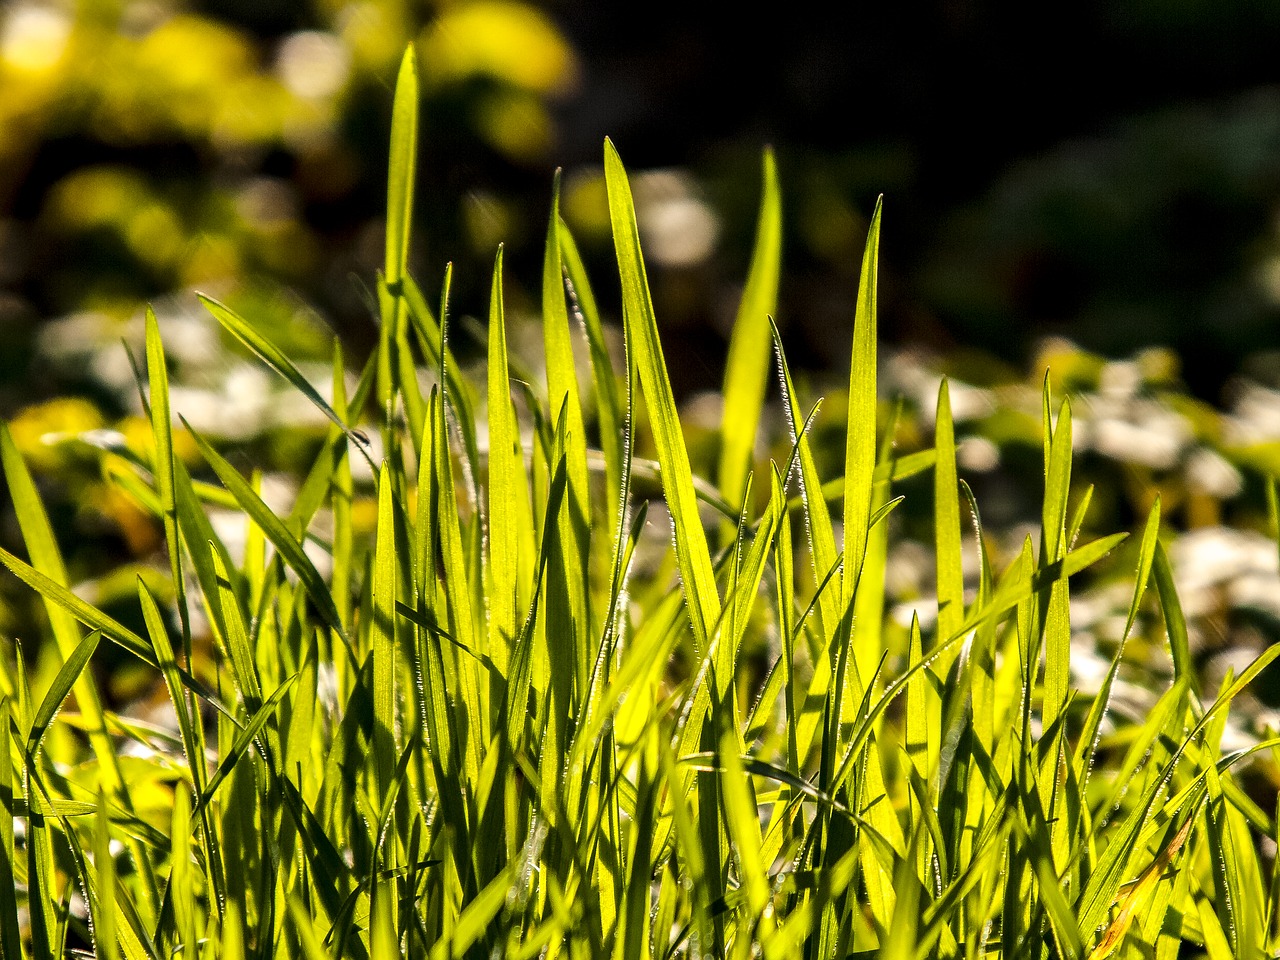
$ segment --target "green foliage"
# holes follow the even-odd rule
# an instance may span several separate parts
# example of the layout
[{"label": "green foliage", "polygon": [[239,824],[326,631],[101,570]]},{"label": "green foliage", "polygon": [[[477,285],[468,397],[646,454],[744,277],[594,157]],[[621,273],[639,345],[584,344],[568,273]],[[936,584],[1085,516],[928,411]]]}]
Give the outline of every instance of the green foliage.
[{"label": "green foliage", "polygon": [[[152,459],[129,463],[131,483],[163,527],[171,589],[136,585],[146,638],[73,592],[34,483],[7,431],[0,431],[0,454],[31,562],[1,551],[0,561],[43,600],[61,665],[32,685],[20,656],[0,695],[0,886],[0,950],[4,958],[51,957],[76,940],[107,957],[215,956],[498,957],[1176,957],[1186,946],[1244,958],[1275,954],[1275,872],[1258,847],[1277,827],[1235,779],[1236,764],[1275,741],[1224,755],[1222,736],[1230,703],[1280,652],[1274,645],[1202,702],[1155,503],[1145,527],[1116,658],[1096,695],[1071,691],[1071,580],[1117,548],[1122,533],[1077,545],[1084,509],[1071,509],[1071,406],[1052,418],[1045,386],[1043,536],[996,575],[971,490],[959,477],[950,387],[938,391],[934,450],[899,457],[878,415],[876,283],[881,209],[872,217],[854,315],[844,478],[821,477],[809,432],[775,325],[772,340],[793,447],[783,463],[753,460],[778,268],[779,207],[772,158],[767,158],[760,232],[725,390],[742,403],[723,428],[719,499],[695,475],[663,357],[626,170],[606,141],[605,170],[621,286],[625,357],[610,358],[584,267],[553,199],[541,292],[548,382],[513,392],[500,250],[493,271],[484,421],[449,349],[448,274],[437,317],[406,270],[416,133],[417,73],[407,55],[396,94],[387,256],[378,350],[349,403],[338,353],[330,402],[251,322],[211,299],[205,304],[227,330],[318,407],[332,424],[290,512],[282,514],[205,438],[186,432],[222,490],[196,483],[175,451],[164,347],[150,318],[146,351]],[[897,486],[931,468],[938,602],[920,603],[905,646],[887,631],[884,583]],[[141,660],[168,693],[176,734],[118,714],[93,681],[93,660],[108,643]],[[1162,643],[1165,623],[1174,681],[1142,718],[1109,711],[1116,674],[1134,630]],[[637,433],[649,424],[663,513],[635,488]],[[235,554],[210,525],[207,503],[238,508],[249,532]],[[977,591],[965,595],[964,506],[977,530]],[[653,589],[631,589],[648,539],[662,543]],[[591,387],[578,382],[575,350],[591,359]],[[748,466],[769,497],[757,516]],[[581,311],[586,342],[575,342],[569,302]],[[372,531],[357,526],[355,500],[370,505]],[[732,524],[708,505],[743,502]],[[352,449],[369,461],[369,481],[352,471]],[[1160,618],[1143,597],[1154,576]],[[366,427],[383,440],[376,463]],[[424,396],[418,368],[435,377]]]}]

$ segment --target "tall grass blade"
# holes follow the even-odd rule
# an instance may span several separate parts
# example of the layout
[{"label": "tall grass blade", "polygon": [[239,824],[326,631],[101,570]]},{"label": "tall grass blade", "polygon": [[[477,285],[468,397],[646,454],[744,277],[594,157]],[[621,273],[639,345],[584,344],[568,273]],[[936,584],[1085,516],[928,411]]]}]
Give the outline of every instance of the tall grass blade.
[{"label": "tall grass blade", "polygon": [[754,249],[745,287],[732,330],[727,358],[723,394],[724,417],[721,430],[721,445],[718,475],[720,493],[729,504],[737,504],[749,469],[764,400],[769,362],[769,317],[776,313],[781,264],[782,230],[781,204],[776,162],[772,149],[766,148],[763,157],[763,186]]},{"label": "tall grass blade", "polygon": [[704,529],[699,516],[688,455],[663,356],[640,246],[631,191],[623,164],[611,141],[605,140],[605,170],[613,232],[623,292],[623,315],[628,347],[639,376],[662,469],[662,483],[674,527],[677,558],[698,650],[706,651],[713,637],[714,627],[720,616],[720,601]]},{"label": "tall grass blade", "polygon": [[188,426],[194,440],[202,455],[245,512],[259,527],[279,553],[284,562],[297,574],[316,610],[328,626],[345,638],[345,629],[337,613],[332,594],[312,562],[282,519],[276,516],[255,492],[252,487],[207,441]]},{"label": "tall grass blade", "polygon": [[372,467],[374,466],[367,451],[367,441],[365,437],[348,426],[322,397],[282,350],[260,335],[250,323],[224,304],[208,296],[200,295],[200,301],[224,328],[301,393],[336,426],[347,434]]}]

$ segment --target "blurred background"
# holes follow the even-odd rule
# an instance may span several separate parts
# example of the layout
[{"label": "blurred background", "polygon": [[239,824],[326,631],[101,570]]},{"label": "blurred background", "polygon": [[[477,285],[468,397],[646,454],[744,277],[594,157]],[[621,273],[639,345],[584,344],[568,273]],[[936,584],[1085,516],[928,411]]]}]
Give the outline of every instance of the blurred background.
[{"label": "blurred background", "polygon": [[453,0],[8,0],[0,14],[0,413],[67,390],[93,395],[103,380],[81,349],[96,338],[114,343],[145,300],[182,312],[191,288],[213,292],[322,351],[329,326],[358,354],[373,339],[369,286],[379,262],[390,88],[405,43],[418,42],[426,91],[415,261],[430,290],[449,259],[457,265],[459,312],[481,315],[493,248],[505,240],[516,283],[535,291],[553,168],[565,167],[565,212],[599,266],[596,281],[609,290],[609,243],[599,163],[603,136],[611,135],[634,173],[659,306],[681,392],[718,385],[727,329],[751,247],[762,145],[776,145],[785,193],[787,271],[779,313],[800,368],[838,368],[844,357],[865,221],[879,192],[886,195],[882,329],[889,340],[982,350],[1022,368],[1046,334],[1064,334],[1085,348],[1116,357],[1153,343],[1174,348],[1192,391],[1211,400],[1250,356],[1280,345],[1280,6],[1268,0],[1092,0],[1063,11],[998,0],[932,0],[887,4],[789,4],[770,19],[727,24],[713,5],[661,0],[638,7],[567,0]]},{"label": "blurred background", "polygon": [[[455,350],[477,355],[495,246],[507,243],[508,305],[518,350],[536,359],[538,286],[553,170],[563,167],[563,211],[583,247],[606,317],[617,321],[617,293],[601,166],[603,137],[612,136],[633,176],[640,224],[673,381],[685,406],[696,466],[710,470],[726,342],[750,256],[765,144],[776,147],[784,194],[785,268],[778,312],[792,367],[839,408],[862,244],[877,195],[886,195],[880,284],[885,390],[908,398],[898,437],[903,449],[928,445],[939,374],[952,374],[963,470],[1013,553],[1039,514],[1039,380],[1052,367],[1057,388],[1077,392],[1078,487],[1098,482],[1085,525],[1107,532],[1139,522],[1158,492],[1179,529],[1184,600],[1204,637],[1247,650],[1241,631],[1280,635],[1280,581],[1266,527],[1261,477],[1280,475],[1280,13],[1275,0],[1082,0],[1068,7],[982,0],[777,5],[768,19],[726,21],[723,6],[662,0],[636,5],[560,0],[5,0],[0,16],[0,411],[39,476],[77,580],[128,608],[138,570],[151,573],[161,540],[155,520],[112,479],[112,452],[145,451],[147,435],[124,342],[139,352],[144,304],[155,304],[173,369],[175,406],[246,468],[264,469],[263,495],[287,503],[291,481],[324,434],[314,409],[229,345],[192,296],[199,289],[235,306],[323,383],[335,334],[357,362],[375,342],[373,279],[381,264],[391,86],[406,43],[418,44],[424,92],[413,270],[434,297],[447,261],[455,262]],[[889,589],[905,603],[929,591],[929,490],[898,518],[907,535]],[[6,577],[0,627],[16,631],[41,615]],[[844,427],[828,417],[816,432],[835,472]],[[19,541],[11,515],[0,526],[5,543]]]}]

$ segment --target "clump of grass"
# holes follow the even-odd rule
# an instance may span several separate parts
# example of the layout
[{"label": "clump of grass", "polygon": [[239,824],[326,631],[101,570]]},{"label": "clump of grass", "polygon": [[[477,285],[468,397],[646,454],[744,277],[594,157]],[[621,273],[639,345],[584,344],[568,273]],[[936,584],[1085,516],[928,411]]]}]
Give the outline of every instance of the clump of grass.
[{"label": "clump of grass", "polygon": [[[163,524],[171,588],[163,598],[139,578],[140,634],[73,593],[33,480],[6,431],[0,453],[30,561],[0,551],[0,560],[43,599],[63,667],[36,698],[19,657],[0,698],[0,945],[6,958],[59,956],[76,943],[103,956],[494,957],[1177,957],[1198,948],[1215,958],[1274,954],[1277,871],[1257,851],[1277,824],[1234,780],[1232,767],[1275,740],[1224,756],[1219,745],[1230,702],[1280,651],[1273,646],[1208,701],[1201,696],[1155,506],[1139,537],[1132,600],[1112,668],[1092,699],[1071,691],[1070,578],[1112,552],[1124,534],[1077,545],[1084,510],[1070,511],[1071,405],[1044,403],[1043,533],[1001,574],[988,563],[977,504],[958,474],[947,384],[939,391],[933,449],[900,458],[876,419],[876,291],[880,211],[871,219],[854,322],[843,479],[819,476],[808,434],[817,410],[802,407],[771,321],[779,275],[781,218],[773,162],[767,158],[759,237],[730,354],[718,487],[694,476],[668,379],[625,170],[608,142],[604,165],[621,287],[626,356],[610,358],[588,276],[553,199],[542,280],[546,387],[513,382],[506,341],[501,250],[494,268],[485,384],[465,380],[449,348],[448,272],[437,313],[406,270],[415,172],[417,87],[411,51],[396,87],[380,342],[351,394],[336,349],[331,402],[230,307],[205,300],[223,326],[321,409],[333,424],[288,514],[272,513],[256,487],[202,437],[192,437],[216,484],[199,481],[176,454],[163,343],[149,315],[142,389],[155,440],[151,458],[115,475]],[[896,482],[932,470],[938,604],[929,628],[913,622],[905,656],[890,656],[882,627],[888,526]],[[649,504],[632,490],[639,405],[644,404],[672,535],[678,587],[630,595],[631,575]],[[177,734],[112,713],[87,668],[104,639],[149,665],[169,691]],[[1131,631],[1164,622],[1174,679],[1142,722],[1107,714],[1110,694]],[[751,453],[773,365],[794,441],[786,463],[754,464]],[[243,557],[234,557],[205,514],[208,503],[237,505],[249,525]],[[965,514],[972,520],[981,570],[976,595],[966,596],[961,557]],[[763,632],[776,639],[773,661],[759,678],[743,653]],[[357,537],[352,504],[366,496],[377,502],[373,543]],[[573,360],[583,346],[591,364],[590,405]],[[370,460],[372,491],[353,480],[352,457]],[[767,507],[756,516],[751,484],[768,487]],[[422,393],[419,365],[436,376]]]}]

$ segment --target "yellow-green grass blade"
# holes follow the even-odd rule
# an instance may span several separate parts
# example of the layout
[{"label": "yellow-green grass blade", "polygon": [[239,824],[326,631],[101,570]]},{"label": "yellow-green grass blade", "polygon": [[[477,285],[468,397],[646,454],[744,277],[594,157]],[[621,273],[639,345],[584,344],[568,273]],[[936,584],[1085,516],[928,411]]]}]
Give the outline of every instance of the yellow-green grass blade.
[{"label": "yellow-green grass blade", "polygon": [[92,631],[78,645],[62,665],[33,716],[31,727],[27,735],[26,752],[31,758],[35,757],[46,732],[74,684],[79,680],[96,648],[101,637],[101,631]]},{"label": "yellow-green grass blade", "polygon": [[298,940],[303,960],[331,960],[331,955],[325,948],[323,942],[316,929],[314,922],[304,901],[296,893],[289,897],[287,904],[288,913]]},{"label": "yellow-green grass blade", "polygon": [[[772,330],[783,396],[783,403],[799,465],[798,477],[806,522],[815,583],[821,583],[827,572],[835,569],[839,559],[831,516],[825,502],[818,493],[821,485],[810,443],[800,425],[804,422],[777,328],[773,325]],[[803,766],[813,743],[821,713],[820,704],[825,700],[831,674],[830,660],[825,645],[829,644],[839,618],[840,598],[838,590],[819,590],[815,614],[818,632],[824,646],[814,658],[812,679],[797,722],[797,739],[798,760]]]},{"label": "yellow-green grass blade", "polygon": [[1205,828],[1216,895],[1214,900],[1221,923],[1229,938],[1234,957],[1256,957],[1261,955],[1262,940],[1261,917],[1264,898],[1251,838],[1242,817],[1228,802],[1216,769],[1211,763],[1207,769],[1208,801]]},{"label": "yellow-green grass blade", "polygon": [[1135,588],[1127,616],[1122,638],[1122,642],[1130,633],[1137,618],[1142,600],[1153,566],[1159,534],[1161,514],[1161,499],[1157,496],[1148,515],[1144,530],[1139,552],[1139,560],[1135,578]]},{"label": "yellow-green grass blade", "polygon": [[[452,408],[456,413],[456,421],[463,444],[468,466],[468,476],[472,484],[471,493],[477,504],[483,499],[479,484],[481,459],[474,427],[477,422],[474,414],[475,404],[470,383],[461,373],[461,368],[452,354],[446,341],[442,341],[442,329],[421,291],[411,275],[406,274],[403,279],[403,292],[410,322],[421,350],[429,366],[438,371],[441,367],[441,354],[443,342],[445,382]],[[452,264],[446,266],[442,296],[442,301],[447,301],[448,289],[451,283]]]},{"label": "yellow-green grass blade", "polygon": [[444,960],[468,956],[473,946],[482,942],[489,927],[507,901],[515,871],[509,866],[474,896],[459,915],[449,938],[435,944],[430,954],[431,960]]},{"label": "yellow-green grass blade", "polygon": [[[434,489],[439,511],[436,517],[436,532],[443,575],[443,592],[446,600],[450,632],[459,642],[472,649],[485,649],[478,642],[469,580],[453,477],[452,460],[445,409],[447,398],[438,393],[429,413],[429,427],[433,435],[428,448],[425,440],[422,449],[433,451]],[[484,744],[490,734],[490,722],[476,665],[452,655],[457,680],[455,709],[465,712],[467,736],[461,744],[462,769],[468,782],[474,782]]]},{"label": "yellow-green grass blade", "polygon": [[179,672],[178,666],[162,615],[154,596],[140,575],[136,583],[144,620],[154,651],[154,660],[158,664],[165,681],[175,712],[192,781],[198,794],[207,779],[204,756],[191,714],[191,701],[187,696]]},{"label": "yellow-green grass blade", "polygon": [[199,295],[200,301],[224,328],[301,393],[336,426],[348,435],[368,461],[371,467],[375,467],[366,448],[367,441],[365,437],[352,429],[343,421],[281,349],[266,339],[245,319],[225,304],[205,295]]},{"label": "yellow-green grass blade", "polygon": [[850,376],[844,475],[845,481],[843,551],[845,564],[842,582],[841,603],[844,608],[851,606],[864,559],[870,525],[873,478],[876,463],[877,395],[876,388],[878,263],[882,201],[878,200],[869,227],[863,258],[855,316]]},{"label": "yellow-green grass blade", "polygon": [[149,409],[154,450],[153,468],[162,517],[182,637],[184,658],[190,663],[192,654],[189,618],[179,536],[174,474],[174,458],[167,364],[154,311],[148,307],[145,319],[147,368],[150,385]]},{"label": "yellow-green grass blade", "polygon": [[99,790],[93,842],[94,864],[96,874],[98,910],[93,919],[95,944],[100,960],[116,960],[119,948],[116,931],[117,897],[115,860],[110,848],[111,833],[106,796]]},{"label": "yellow-green grass blade", "polygon": [[272,512],[235,468],[230,464],[202,437],[188,426],[188,429],[202,455],[224,485],[235,497],[241,508],[258,526],[276,549],[283,560],[297,575],[324,622],[341,636],[346,637],[345,629],[337,613],[331,593],[316,568],[284,521]]},{"label": "yellow-green grass blade", "polygon": [[1157,542],[1154,549],[1151,571],[1154,578],[1170,644],[1170,651],[1175,677],[1186,682],[1193,693],[1199,694],[1199,678],[1191,658],[1189,636],[1187,626],[1175,585],[1172,565],[1162,544]]},{"label": "yellow-green grass blade", "polygon": [[384,275],[388,287],[395,295],[406,272],[412,220],[414,191],[416,181],[418,106],[419,95],[416,57],[413,45],[409,44],[400,62],[393,102],[388,180]]},{"label": "yellow-green grass blade", "polygon": [[575,304],[588,342],[601,447],[605,465],[606,485],[606,529],[619,530],[619,511],[626,506],[623,491],[623,472],[624,446],[631,418],[624,409],[618,382],[607,347],[599,310],[583,261],[572,234],[561,217],[556,223],[557,237],[571,299]]},{"label": "yellow-green grass blade", "polygon": [[589,607],[589,561],[591,546],[591,522],[585,432],[567,307],[564,274],[557,232],[559,217],[559,178],[557,174],[545,246],[542,282],[543,333],[549,408],[564,417],[565,428],[563,441],[567,472],[566,509],[559,518],[558,554],[566,565],[564,581],[570,621],[556,627],[569,644],[569,661],[574,667],[575,682],[581,696],[588,682],[591,660],[588,637],[592,634]]},{"label": "yellow-green grass blade", "polygon": [[[1099,926],[1121,883],[1125,866],[1141,832],[1151,814],[1152,807],[1159,793],[1170,780],[1183,753],[1230,703],[1247,686],[1280,655],[1280,643],[1266,649],[1234,680],[1226,682],[1214,702],[1203,714],[1185,737],[1172,736],[1175,720],[1180,726],[1181,712],[1174,712],[1165,735],[1179,744],[1163,767],[1161,776],[1153,776],[1142,797],[1129,815],[1116,838],[1111,841],[1094,870],[1077,906],[1081,936],[1090,936]],[[1187,680],[1178,678],[1170,696],[1186,695]]]},{"label": "yellow-green grass blade", "polygon": [[940,653],[960,643],[972,631],[990,620],[998,620],[1040,591],[1044,590],[1061,577],[1070,577],[1101,559],[1128,535],[1116,534],[1089,543],[1068,554],[1063,560],[1039,571],[1032,577],[1016,577],[1003,584],[987,607],[971,612],[958,632],[940,642],[928,656],[910,667],[885,689],[883,694],[854,726],[852,735],[844,747],[844,756],[832,779],[833,786],[842,783],[847,776],[860,750],[869,736],[874,723],[920,671],[926,669]]},{"label": "yellow-green grass blade", "polygon": [[[33,568],[68,594],[69,578],[46,511],[27,466],[16,446],[7,426],[0,424],[0,457],[17,520]],[[78,707],[85,719],[91,746],[99,763],[103,787],[119,797],[122,780],[113,745],[106,732],[101,703],[96,686],[86,677],[74,686]],[[74,613],[48,594],[39,590],[58,651],[64,658],[69,657],[81,642],[81,630]]]},{"label": "yellow-green grass blade", "polygon": [[528,486],[518,425],[510,391],[503,289],[503,252],[501,246],[495,259],[490,301],[488,348],[488,423],[489,445],[488,468],[488,605],[489,654],[504,673],[517,631],[516,619],[522,594],[527,597],[530,588],[521,589],[521,551],[532,551],[532,526],[521,521],[528,512]]},{"label": "yellow-green grass blade", "polygon": [[[1043,541],[1042,564],[1060,559],[1068,550],[1066,525],[1072,451],[1072,421],[1069,401],[1064,399],[1051,440],[1043,510]],[[1069,690],[1070,623],[1066,584],[1052,588],[1044,624],[1045,656],[1043,721],[1046,726],[1052,725],[1065,704]]]},{"label": "yellow-green grass blade", "polygon": [[[47,819],[50,814],[48,800],[39,796],[42,787],[39,778],[28,765],[24,783],[28,812],[25,843],[27,854],[27,904],[29,915],[28,926],[34,960],[51,960],[62,953],[56,949],[59,941],[57,919],[60,911],[57,893],[57,878],[52,843],[52,828]],[[69,897],[71,892],[69,883],[65,894]]]},{"label": "yellow-green grass blade", "polygon": [[230,749],[224,753],[213,775],[209,780],[192,815],[197,817],[214,798],[218,790],[235,769],[241,760],[258,738],[300,676],[295,673],[277,687],[244,727],[236,733],[236,738]]},{"label": "yellow-green grass blade", "polygon": [[1109,704],[1111,690],[1123,656],[1126,642],[1137,618],[1148,581],[1151,573],[1158,541],[1161,511],[1161,501],[1157,495],[1146,522],[1140,547],[1133,595],[1116,655],[1085,720],[1073,759],[1076,779],[1086,786],[1096,751],[1101,724]]},{"label": "yellow-green grass blade", "polygon": [[732,595],[726,599],[731,606],[731,627],[727,637],[722,637],[721,657],[716,669],[723,673],[722,681],[731,682],[736,670],[740,648],[747,632],[751,611],[759,593],[759,589],[785,507],[779,489],[774,489],[765,512],[755,529],[750,546],[738,572]]},{"label": "yellow-green grass blade", "polygon": [[[957,631],[964,620],[964,584],[961,560],[961,544],[959,498],[960,492],[956,464],[956,449],[948,383],[944,378],[939,390],[935,422],[934,513],[935,543],[937,557],[938,635],[947,638]],[[938,661],[937,673],[944,678],[953,658],[945,656]]]},{"label": "yellow-green grass blade", "polygon": [[[881,523],[904,499],[900,496],[891,501],[889,483],[876,482],[873,486],[868,536],[863,565],[862,585],[855,596],[852,622],[857,625],[857,643],[853,645],[853,660],[859,677],[869,677],[876,669],[884,652],[885,588],[888,555],[889,531],[887,523]],[[876,471],[893,461],[894,441],[902,406],[901,400],[895,406],[888,425],[881,440]],[[853,685],[846,685],[847,698],[844,707],[845,712],[853,708]]]},{"label": "yellow-green grass blade", "polygon": [[754,249],[745,287],[732,330],[726,365],[723,393],[723,418],[718,476],[720,493],[731,505],[737,502],[749,471],[763,404],[769,364],[769,317],[776,313],[781,263],[782,229],[781,200],[775,159],[772,149],[766,148],[763,158],[763,186]]},{"label": "yellow-green grass blade", "polygon": [[661,468],[663,489],[674,525],[676,553],[698,651],[708,649],[721,607],[704,528],[699,516],[689,460],[661,346],[641,250],[632,195],[623,164],[611,141],[605,140],[605,169],[612,225],[622,287],[623,316],[628,349],[635,362],[648,411]]},{"label": "yellow-green grass blade", "polygon": [[762,857],[759,815],[755,793],[739,754],[739,739],[726,724],[719,741],[720,791],[724,822],[736,863],[739,883],[745,891],[745,903],[739,913],[737,936],[740,941],[749,942],[754,931],[762,947],[767,945],[774,926],[774,919],[770,908],[770,892],[767,867]]},{"label": "yellow-green grass blade", "polygon": [[256,711],[261,704],[262,689],[251,643],[231,581],[230,576],[218,551],[211,548],[210,553],[216,578],[217,594],[210,599],[220,612],[224,639],[230,655],[233,677],[250,713]]},{"label": "yellow-green grass blade", "polygon": [[395,608],[399,577],[398,573],[391,469],[385,461],[378,477],[378,506],[376,543],[373,564],[373,617],[370,630],[374,677],[373,730],[372,738],[375,779],[380,795],[385,796],[389,789],[398,750],[396,743],[396,695],[397,655],[396,628],[397,620]]},{"label": "yellow-green grass blade", "polygon": [[22,960],[18,913],[14,826],[17,813],[15,799],[10,727],[12,723],[10,698],[0,695],[0,889],[16,891],[14,896],[0,897],[0,950],[5,960]]}]

